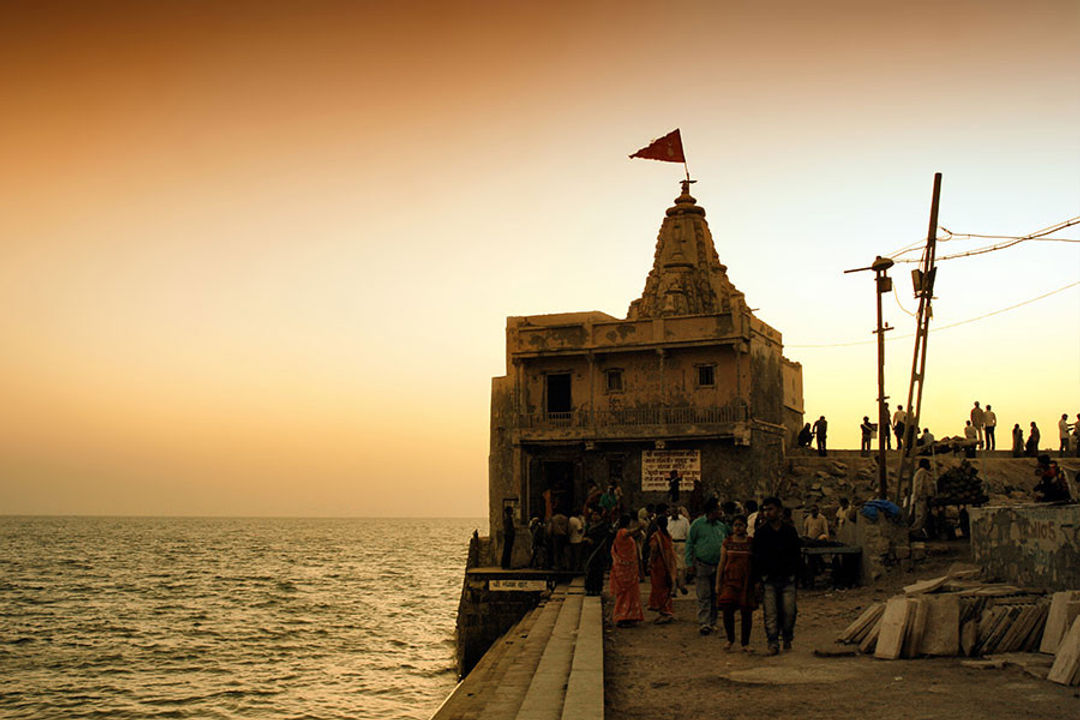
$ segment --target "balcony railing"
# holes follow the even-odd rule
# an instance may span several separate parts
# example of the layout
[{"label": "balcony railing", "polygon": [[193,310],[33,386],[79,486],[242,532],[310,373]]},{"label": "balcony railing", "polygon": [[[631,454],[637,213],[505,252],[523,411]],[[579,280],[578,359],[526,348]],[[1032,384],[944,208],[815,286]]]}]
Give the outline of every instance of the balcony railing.
[{"label": "balcony railing", "polygon": [[737,404],[717,407],[683,407],[651,406],[596,410],[580,409],[563,412],[537,412],[519,415],[518,427],[528,429],[558,428],[625,427],[667,425],[700,425],[732,423],[748,420],[747,405]]}]

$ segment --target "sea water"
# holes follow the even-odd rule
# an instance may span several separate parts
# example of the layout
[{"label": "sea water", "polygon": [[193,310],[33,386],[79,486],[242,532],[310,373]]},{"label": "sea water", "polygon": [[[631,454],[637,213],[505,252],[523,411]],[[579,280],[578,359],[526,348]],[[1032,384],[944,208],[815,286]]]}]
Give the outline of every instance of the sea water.
[{"label": "sea water", "polygon": [[0,517],[0,718],[332,718],[369,719],[428,718],[455,684],[453,631],[468,541],[474,528],[486,533],[486,520],[373,519]]}]

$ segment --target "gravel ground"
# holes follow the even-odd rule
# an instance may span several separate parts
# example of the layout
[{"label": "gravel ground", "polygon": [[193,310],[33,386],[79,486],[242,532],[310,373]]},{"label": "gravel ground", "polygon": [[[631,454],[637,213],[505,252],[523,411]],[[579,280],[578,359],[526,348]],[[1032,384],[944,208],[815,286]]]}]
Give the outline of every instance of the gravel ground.
[{"label": "gravel ground", "polygon": [[[750,643],[755,653],[725,652],[723,632],[699,636],[694,592],[676,597],[676,622],[657,626],[648,621],[656,614],[647,612],[647,621],[634,628],[616,629],[610,622],[610,603],[605,595],[605,672],[606,718],[616,720],[692,717],[758,718],[790,713],[803,720],[871,715],[875,720],[968,719],[996,717],[1074,720],[1080,716],[1080,691],[1040,680],[1014,665],[993,669],[976,669],[962,666],[963,657],[886,661],[866,657],[815,657],[814,648],[835,648],[834,638],[870,604],[894,595],[905,584],[943,574],[950,562],[965,559],[966,547],[958,546],[921,564],[914,573],[895,573],[872,586],[846,590],[800,590],[794,649],[775,657],[766,657],[762,615],[757,610]],[[649,584],[641,584],[643,605],[647,604]],[[1045,664],[1049,656],[1030,657]]]}]

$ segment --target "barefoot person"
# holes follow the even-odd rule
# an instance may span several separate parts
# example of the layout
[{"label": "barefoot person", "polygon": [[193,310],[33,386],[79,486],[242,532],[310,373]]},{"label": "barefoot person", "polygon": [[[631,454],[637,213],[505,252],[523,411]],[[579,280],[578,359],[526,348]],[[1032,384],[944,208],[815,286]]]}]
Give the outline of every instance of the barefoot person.
[{"label": "barefoot person", "polygon": [[626,627],[645,619],[641,605],[639,582],[639,558],[635,536],[641,534],[641,528],[629,529],[631,520],[629,514],[622,514],[619,519],[617,531],[611,547],[612,565],[610,575],[610,589],[615,601],[613,615],[613,619],[618,627]]},{"label": "barefoot person", "polygon": [[656,519],[656,529],[650,537],[649,542],[650,552],[649,556],[651,591],[648,604],[650,610],[658,612],[660,616],[654,621],[659,624],[670,622],[674,619],[673,610],[673,597],[675,592],[677,567],[673,542],[668,531],[668,517],[660,514]]},{"label": "barefoot person", "polygon": [[749,641],[752,624],[752,614],[755,606],[751,567],[752,559],[752,540],[747,534],[747,518],[741,514],[733,518],[733,532],[723,542],[717,576],[717,604],[722,613],[723,623],[727,638],[726,649],[730,651],[734,646],[735,636],[735,610],[740,612],[740,645],[744,652],[750,652]]}]

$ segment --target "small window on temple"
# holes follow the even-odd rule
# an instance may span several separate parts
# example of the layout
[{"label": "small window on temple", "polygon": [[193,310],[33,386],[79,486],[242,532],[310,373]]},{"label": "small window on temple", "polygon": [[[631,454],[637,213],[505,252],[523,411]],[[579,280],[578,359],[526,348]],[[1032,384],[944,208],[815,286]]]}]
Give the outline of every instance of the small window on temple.
[{"label": "small window on temple", "polygon": [[699,387],[710,387],[715,386],[715,365],[701,365],[697,367],[698,373],[698,381],[697,383]]},{"label": "small window on temple", "polygon": [[623,371],[620,369],[610,369],[606,371],[606,386],[608,392],[619,392],[623,390]]}]

